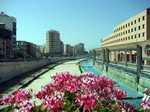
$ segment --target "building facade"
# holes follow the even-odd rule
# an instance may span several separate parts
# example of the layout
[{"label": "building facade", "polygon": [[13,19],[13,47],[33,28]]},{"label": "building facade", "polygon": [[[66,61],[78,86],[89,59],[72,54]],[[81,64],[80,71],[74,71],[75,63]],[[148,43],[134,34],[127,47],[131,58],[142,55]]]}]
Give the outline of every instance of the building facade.
[{"label": "building facade", "polygon": [[[143,55],[143,59],[146,58],[150,58],[150,57],[145,55],[144,53],[145,49],[145,45],[150,39],[150,8],[148,8],[143,11],[127,19],[114,27],[114,29],[112,33],[102,39],[101,40],[101,44],[102,48],[120,48],[123,46],[127,48],[130,48],[131,45],[141,45],[142,47]],[[136,51],[132,50],[130,50],[126,52],[122,51],[112,51],[110,54],[110,58],[112,61],[116,60],[121,61],[125,61],[125,53],[127,56],[127,60],[131,62],[135,62],[136,64]],[[148,60],[144,60],[145,65],[146,64],[150,64],[150,61]],[[150,52],[149,50],[145,50],[149,53]]]},{"label": "building facade", "polygon": [[1,12],[0,15],[0,22],[1,24],[5,24],[5,26],[8,30],[12,31],[11,45],[11,47],[12,49],[16,47],[16,18],[15,18],[11,16],[6,15],[4,12]]},{"label": "building facade", "polygon": [[46,53],[47,53],[51,56],[59,56],[63,55],[63,43],[60,39],[60,33],[58,31],[54,30],[49,30],[48,32],[47,30],[46,37]]},{"label": "building facade", "polygon": [[150,38],[150,8],[147,9],[137,14],[122,22],[116,26],[114,28],[113,33],[110,34],[102,39],[101,38],[101,43],[102,47],[112,46],[116,45],[120,45],[124,44],[133,43],[149,40]]},{"label": "building facade", "polygon": [[10,31],[10,30],[5,28],[5,24],[0,24],[0,50],[1,56],[3,53],[4,57],[9,57],[10,55],[11,49],[11,45],[12,31]]},{"label": "building facade", "polygon": [[64,56],[73,56],[73,46],[69,45],[70,44],[65,44],[64,47]]},{"label": "building facade", "polygon": [[82,43],[78,43],[80,44],[76,44],[74,47],[74,55],[83,55],[84,53],[84,44]]},{"label": "building facade", "polygon": [[24,57],[27,58],[36,57],[36,45],[30,42],[22,41],[17,41],[17,49],[21,51],[19,52],[22,52]]}]

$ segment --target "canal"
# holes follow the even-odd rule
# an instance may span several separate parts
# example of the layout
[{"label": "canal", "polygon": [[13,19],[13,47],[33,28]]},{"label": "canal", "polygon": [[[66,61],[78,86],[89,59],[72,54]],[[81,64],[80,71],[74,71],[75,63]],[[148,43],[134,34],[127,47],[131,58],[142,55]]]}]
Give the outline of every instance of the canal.
[{"label": "canal", "polygon": [[143,96],[143,94],[139,92],[138,92],[132,88],[131,88],[128,86],[116,80],[112,79],[112,78],[107,76],[107,73],[104,73],[99,69],[94,66],[93,66],[92,62],[88,60],[83,60],[85,61],[81,61],[80,64],[83,71],[84,72],[92,72],[96,75],[104,75],[109,78],[111,78],[114,82],[115,80],[115,86],[121,88],[119,89],[125,90],[127,94],[126,97],[122,98],[125,99],[123,100],[127,102],[130,101],[130,102],[138,107],[140,103]]}]

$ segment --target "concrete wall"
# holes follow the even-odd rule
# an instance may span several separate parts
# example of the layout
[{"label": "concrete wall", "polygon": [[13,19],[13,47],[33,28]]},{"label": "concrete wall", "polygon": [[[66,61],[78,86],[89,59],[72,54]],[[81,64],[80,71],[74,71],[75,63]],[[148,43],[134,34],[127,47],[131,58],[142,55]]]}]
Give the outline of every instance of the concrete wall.
[{"label": "concrete wall", "polygon": [[33,70],[48,64],[50,64],[50,61],[45,59],[45,60],[28,61],[18,62],[12,62],[0,63],[0,83],[1,83],[10,79],[17,76],[22,74],[25,73],[29,72]]},{"label": "concrete wall", "polygon": [[142,77],[142,73],[140,78],[139,80],[139,84],[136,83],[136,73],[132,73],[127,71],[124,71],[120,69],[115,68],[117,67],[108,66],[108,70],[106,73],[106,66],[104,63],[104,67],[101,62],[95,62],[95,67],[96,67],[101,70],[102,70],[102,72],[108,76],[108,77],[112,79],[120,82],[125,84],[126,85],[136,90],[138,89],[139,92],[143,93],[145,89],[145,88],[149,88],[150,84],[150,79],[145,77]]}]

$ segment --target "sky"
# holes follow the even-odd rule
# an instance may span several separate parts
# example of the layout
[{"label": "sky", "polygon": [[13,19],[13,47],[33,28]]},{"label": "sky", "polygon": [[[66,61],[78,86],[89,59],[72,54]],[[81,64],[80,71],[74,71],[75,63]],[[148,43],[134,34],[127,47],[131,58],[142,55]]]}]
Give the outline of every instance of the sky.
[{"label": "sky", "polygon": [[38,45],[42,45],[46,43],[46,32],[51,29],[56,30],[60,32],[60,39],[66,44],[74,45],[80,43],[84,43],[87,51],[94,48],[100,47],[100,40],[104,37],[112,32],[114,27],[121,22],[138,13],[144,10],[150,6],[150,0],[0,0],[0,10],[7,14],[7,15],[15,17],[17,20],[17,40],[22,40],[34,43]]}]

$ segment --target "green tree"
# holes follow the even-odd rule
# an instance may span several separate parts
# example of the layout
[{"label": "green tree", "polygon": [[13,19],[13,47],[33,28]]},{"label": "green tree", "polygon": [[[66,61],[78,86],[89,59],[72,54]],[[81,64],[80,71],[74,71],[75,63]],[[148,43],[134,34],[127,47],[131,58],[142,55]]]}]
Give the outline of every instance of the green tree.
[{"label": "green tree", "polygon": [[14,57],[15,58],[20,58],[24,57],[23,52],[21,50],[17,49],[15,49],[15,51],[14,49],[12,53]]},{"label": "green tree", "polygon": [[3,52],[0,52],[0,59],[4,58],[5,56]]}]

